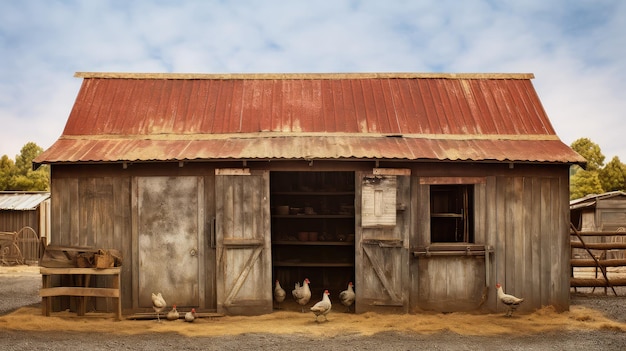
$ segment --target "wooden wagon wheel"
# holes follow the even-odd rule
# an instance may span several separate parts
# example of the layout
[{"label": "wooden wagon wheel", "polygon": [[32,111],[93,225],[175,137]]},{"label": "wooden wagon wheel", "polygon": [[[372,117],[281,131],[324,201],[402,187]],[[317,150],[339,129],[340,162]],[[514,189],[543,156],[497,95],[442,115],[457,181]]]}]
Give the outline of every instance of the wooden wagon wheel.
[{"label": "wooden wagon wheel", "polygon": [[8,265],[10,264],[6,261],[5,256],[7,256],[10,252],[10,247],[8,246],[1,246],[0,244],[0,262],[4,265]]},{"label": "wooden wagon wheel", "polygon": [[[3,265],[18,264],[24,264],[24,260],[20,249],[17,240],[17,236],[15,235],[13,241],[3,240],[5,245],[0,245],[0,261]],[[12,255],[12,250],[16,254]],[[14,256],[14,262],[9,262],[12,261]]]},{"label": "wooden wagon wheel", "polygon": [[20,248],[17,242],[13,242],[12,245],[16,253],[15,260],[15,264],[19,265],[23,265],[25,262]]}]

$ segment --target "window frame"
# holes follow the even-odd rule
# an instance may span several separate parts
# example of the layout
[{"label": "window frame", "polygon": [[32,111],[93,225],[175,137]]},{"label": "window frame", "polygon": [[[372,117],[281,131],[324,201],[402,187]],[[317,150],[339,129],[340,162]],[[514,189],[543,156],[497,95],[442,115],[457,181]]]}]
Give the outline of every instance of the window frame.
[{"label": "window frame", "polygon": [[[419,181],[420,185],[427,185],[428,192],[424,198],[424,210],[428,212],[423,218],[428,220],[427,230],[424,234],[424,240],[430,244],[437,245],[462,245],[475,244],[481,241],[477,232],[479,217],[482,211],[477,208],[478,198],[484,196],[484,194],[478,194],[479,190],[478,184],[486,184],[486,177],[421,177]],[[471,208],[471,220],[466,221],[471,228],[468,227],[471,236],[469,241],[434,241],[432,233],[432,215],[431,206],[432,186],[441,186],[439,185],[450,186],[464,186],[472,191],[471,200],[467,207]],[[464,233],[464,239],[468,235]]]}]

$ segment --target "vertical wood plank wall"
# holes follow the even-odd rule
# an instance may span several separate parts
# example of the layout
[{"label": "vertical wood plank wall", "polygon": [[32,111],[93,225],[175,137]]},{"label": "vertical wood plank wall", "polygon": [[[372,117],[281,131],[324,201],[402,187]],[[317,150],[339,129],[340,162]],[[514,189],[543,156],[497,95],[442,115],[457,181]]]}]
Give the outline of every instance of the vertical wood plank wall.
[{"label": "vertical wood plank wall", "polygon": [[[115,248],[122,252],[124,263],[122,267],[122,305],[124,309],[137,307],[134,294],[136,276],[132,275],[137,271],[132,267],[133,257],[132,223],[133,213],[131,190],[133,176],[167,175],[174,173],[193,175],[202,174],[204,181],[204,234],[205,249],[204,253],[205,267],[215,267],[215,248],[210,246],[213,241],[213,222],[215,215],[215,183],[214,172],[212,168],[193,169],[189,168],[181,170],[176,165],[169,170],[162,166],[123,170],[120,164],[113,166],[94,166],[92,170],[88,167],[75,166],[63,167],[59,171],[53,167],[51,189],[51,245],[82,246],[92,246],[98,248]],[[207,309],[216,309],[214,268],[208,268],[205,277],[204,301]],[[104,299],[96,299],[97,309],[106,308]]]},{"label": "vertical wood plank wall", "polygon": [[[440,310],[450,306],[451,301],[462,304],[463,298],[468,299],[467,306],[479,304],[480,298],[477,294],[477,282],[485,284],[488,293],[486,303],[481,307],[490,311],[504,311],[504,306],[496,300],[495,283],[501,283],[507,293],[525,297],[525,302],[520,309],[530,311],[550,304],[560,311],[569,309],[569,180],[564,170],[559,174],[500,175],[488,176],[485,184],[477,184],[475,190],[475,243],[491,245],[495,250],[491,257],[490,271],[487,275],[491,281],[485,282],[484,261],[457,257],[428,259],[413,257],[410,266],[411,311],[416,312],[422,309]],[[430,245],[429,186],[419,184],[419,176],[415,176],[412,183],[413,224],[411,242],[412,247]]]},{"label": "vertical wood plank wall", "polygon": [[521,309],[532,310],[550,304],[560,311],[567,309],[569,305],[569,285],[568,274],[569,270],[568,205],[569,180],[565,177],[499,177],[488,183],[487,197],[494,199],[495,215],[487,217],[488,239],[493,240],[490,244],[495,246],[494,262],[492,266],[494,281],[489,284],[491,289],[488,307],[492,310],[504,311],[504,307],[495,298],[495,283],[500,282],[507,293],[524,297],[525,301]]},{"label": "vertical wood plank wall", "polygon": [[[131,248],[132,244],[130,232],[131,225],[130,188],[130,177],[87,177],[85,178],[61,178],[53,179],[51,192],[54,196],[52,203],[52,212],[51,231],[53,235],[51,244],[56,245],[79,246],[90,246],[100,248],[112,248],[120,250],[125,263],[131,262],[132,254]],[[132,292],[132,284],[122,284],[123,306],[130,307]],[[122,281],[131,281],[132,276],[131,264],[122,264]],[[96,303],[104,303],[100,298]]]},{"label": "vertical wood plank wall", "polygon": [[[551,304],[561,311],[569,308],[569,181],[567,167],[528,165],[509,169],[504,165],[452,165],[406,165],[412,168],[409,207],[406,211],[408,224],[403,225],[409,236],[408,248],[429,244],[429,199],[427,185],[419,185],[420,176],[486,176],[486,184],[476,185],[476,211],[475,234],[477,243],[491,245],[495,250],[489,274],[491,281],[483,283],[488,286],[488,299],[482,307],[491,311],[503,311],[503,306],[496,301],[494,284],[498,282],[502,283],[506,292],[524,297],[523,310],[530,310]],[[101,247],[121,249],[125,262],[132,263],[132,177],[138,175],[202,175],[205,183],[205,243],[210,247],[215,208],[214,167],[202,164],[183,167],[156,165],[132,166],[123,170],[121,165],[103,166],[73,166],[53,167],[51,190],[51,244]],[[405,278],[411,312],[416,310],[416,302],[420,297],[420,281],[423,277],[419,269],[419,259],[409,256]],[[122,269],[123,308],[133,307],[133,267],[127,263]],[[205,302],[215,305],[215,272],[207,272]],[[428,296],[436,299],[438,290],[461,281],[453,279],[439,287],[429,286]],[[215,249],[206,249],[206,267],[215,267]],[[445,277],[446,264],[427,273],[433,277]],[[477,272],[482,266],[476,264],[473,272],[461,273],[484,280],[484,272]]]}]

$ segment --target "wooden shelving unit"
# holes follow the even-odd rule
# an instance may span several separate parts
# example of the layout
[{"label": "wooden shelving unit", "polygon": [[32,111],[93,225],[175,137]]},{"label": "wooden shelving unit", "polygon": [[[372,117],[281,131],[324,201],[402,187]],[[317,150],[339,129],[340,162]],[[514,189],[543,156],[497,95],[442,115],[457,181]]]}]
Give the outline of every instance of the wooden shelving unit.
[{"label": "wooden shelving unit", "polygon": [[[354,240],[355,227],[354,202],[354,174],[350,172],[277,172],[271,175],[272,239],[273,278],[280,280],[284,287],[290,287],[306,278],[310,278],[312,294],[319,295],[325,289],[345,289],[345,285],[354,278],[354,261],[355,257]],[[284,213],[285,207],[289,207],[289,214]],[[284,210],[277,214],[279,206]]]}]

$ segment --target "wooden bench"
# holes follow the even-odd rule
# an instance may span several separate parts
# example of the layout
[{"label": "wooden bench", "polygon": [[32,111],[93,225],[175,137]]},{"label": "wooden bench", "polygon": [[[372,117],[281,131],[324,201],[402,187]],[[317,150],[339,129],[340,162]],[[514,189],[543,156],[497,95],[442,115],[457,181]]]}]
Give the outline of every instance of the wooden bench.
[{"label": "wooden bench", "polygon": [[[78,297],[77,312],[78,316],[83,316],[86,311],[86,297],[104,297],[116,299],[117,304],[116,309],[116,319],[121,321],[122,315],[120,285],[120,279],[121,267],[116,267],[103,269],[89,268],[53,268],[41,267],[40,272],[42,276],[42,287],[39,294],[42,298],[42,315],[49,316],[52,309],[52,298],[58,296],[73,296]],[[99,288],[89,287],[90,279],[91,275],[107,275],[113,277],[112,288]],[[52,275],[70,275],[76,277],[79,286],[65,287],[67,286],[55,287],[52,286]]]}]

